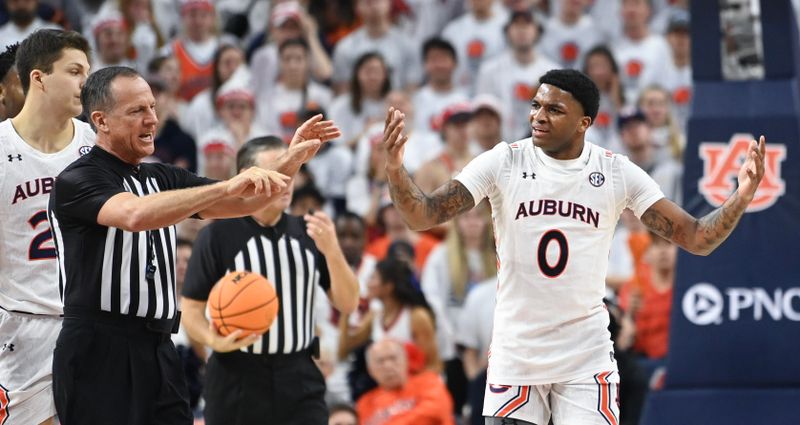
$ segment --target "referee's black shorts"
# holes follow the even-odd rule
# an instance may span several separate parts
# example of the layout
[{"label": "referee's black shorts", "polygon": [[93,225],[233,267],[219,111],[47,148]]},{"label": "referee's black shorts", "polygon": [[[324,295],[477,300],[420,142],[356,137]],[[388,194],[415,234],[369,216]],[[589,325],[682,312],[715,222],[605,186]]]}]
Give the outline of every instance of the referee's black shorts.
[{"label": "referee's black shorts", "polygon": [[312,359],[310,350],[291,354],[261,355],[236,351],[229,353],[214,353],[210,356],[206,369],[205,400],[206,404],[204,415],[206,425],[327,425],[328,413],[324,399],[326,387],[323,376]]},{"label": "referee's black shorts", "polygon": [[188,401],[188,392],[180,361],[167,329],[153,331],[145,320],[92,313],[94,317],[76,316],[66,312],[54,353],[53,374],[53,388],[57,413],[61,424],[124,425],[191,425],[193,420]]}]

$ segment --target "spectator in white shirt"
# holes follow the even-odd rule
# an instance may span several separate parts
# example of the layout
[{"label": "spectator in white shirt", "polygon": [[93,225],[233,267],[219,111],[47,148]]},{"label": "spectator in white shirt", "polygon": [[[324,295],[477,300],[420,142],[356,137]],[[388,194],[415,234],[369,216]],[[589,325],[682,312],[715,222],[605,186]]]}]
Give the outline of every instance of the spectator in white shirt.
[{"label": "spectator in white shirt", "polygon": [[665,197],[680,205],[681,201],[680,183],[682,172],[682,166],[669,157],[660,161],[656,160],[655,146],[652,139],[652,133],[645,116],[640,110],[633,108],[625,108],[620,114],[618,121],[618,126],[620,130],[620,135],[626,154],[632,162],[650,175],[659,185]]},{"label": "spectator in white shirt", "polygon": [[689,27],[690,23],[688,12],[675,12],[668,25],[666,38],[671,48],[672,55],[662,79],[663,86],[671,93],[676,121],[684,134],[690,111],[692,92],[691,44]]},{"label": "spectator in white shirt", "polygon": [[[330,143],[324,143],[315,155],[305,166],[314,184],[325,198],[324,211],[331,216],[335,216],[346,210],[346,189],[353,173],[353,152],[349,149],[342,145]],[[307,109],[300,112],[298,117],[300,124],[317,115],[326,115],[326,110],[309,105]]]},{"label": "spectator in white shirt", "polygon": [[379,52],[384,58],[391,72],[393,87],[409,89],[417,87],[420,77],[419,54],[413,42],[404,34],[392,26],[390,14],[391,8],[391,0],[356,0],[355,4],[357,13],[363,22],[363,26],[338,42],[333,53],[334,70],[333,81],[337,94],[345,91],[350,81],[354,63],[366,52]]},{"label": "spectator in white shirt", "polygon": [[37,12],[39,5],[39,0],[6,0],[6,9],[9,17],[9,21],[0,27],[0,49],[5,49],[5,47],[22,41],[35,31],[39,29],[61,29],[61,27],[43,20],[37,16]]},{"label": "spectator in white shirt", "polygon": [[658,85],[652,85],[643,90],[638,101],[638,106],[645,116],[651,129],[652,139],[655,149],[655,160],[659,162],[670,159],[681,161],[685,140],[684,136],[672,112],[672,101],[669,91]]},{"label": "spectator in white shirt", "polygon": [[482,63],[487,60],[499,54],[505,49],[506,45],[503,28],[507,20],[508,15],[504,8],[494,8],[495,0],[469,0],[470,10],[458,18],[450,22],[443,30],[442,37],[449,41],[455,47],[458,57],[458,66],[455,79],[455,84],[467,91],[470,95],[474,94],[477,75]]},{"label": "spectator in white shirt", "polygon": [[[208,144],[215,143],[223,143],[235,153],[247,141],[256,137],[266,136],[270,133],[255,122],[255,99],[251,88],[249,71],[244,67],[240,67],[228,81],[222,85],[216,95],[216,107],[221,123],[213,127],[198,137],[198,152],[207,153]],[[205,169],[204,156],[200,156],[198,167],[201,171]],[[220,179],[220,177],[208,176],[213,178]],[[221,177],[225,179],[229,177]]]},{"label": "spectator in white shirt", "polygon": [[440,38],[431,38],[423,44],[422,53],[427,83],[414,94],[412,101],[415,113],[414,128],[418,131],[437,133],[441,128],[441,124],[438,120],[446,107],[452,104],[468,100],[466,93],[454,85],[453,78],[457,63],[456,49],[447,41]]},{"label": "spectator in white shirt", "polygon": [[503,141],[502,134],[502,120],[503,114],[501,104],[497,98],[488,94],[483,94],[476,97],[473,102],[473,116],[471,121],[469,130],[471,139],[475,141],[481,151],[487,151],[491,149],[498,143]]},{"label": "spectator in white shirt", "polygon": [[621,81],[625,94],[626,102],[630,105],[634,105],[642,89],[651,84],[656,83],[666,68],[670,57],[669,46],[662,35],[653,33],[649,29],[648,24],[652,9],[649,0],[622,0],[622,7],[621,11],[623,35],[613,43],[613,49],[614,55],[621,68]]},{"label": "spectator in white shirt", "polygon": [[136,64],[125,56],[130,48],[128,29],[121,13],[115,10],[104,10],[96,16],[92,26],[92,34],[94,38],[95,51],[93,55],[92,65],[90,70],[93,72],[111,66],[126,66],[136,68]]},{"label": "spectator in white shirt", "polygon": [[544,31],[538,47],[538,51],[558,62],[564,68],[579,68],[587,51],[593,47],[605,41],[603,35],[596,26],[593,19],[585,12],[587,0],[560,0],[560,11],[558,15],[553,15],[546,21]]},{"label": "spectator in white shirt", "polygon": [[129,58],[134,59],[137,65],[137,69],[141,71],[145,70],[147,66],[156,55],[158,49],[163,47],[165,40],[155,21],[153,0],[119,0],[119,9],[127,26],[129,42],[132,48],[127,52]]},{"label": "spectator in white shirt", "polygon": [[539,77],[552,69],[561,68],[558,64],[536,52],[534,48],[539,35],[539,28],[530,12],[514,12],[506,25],[505,30],[510,47],[499,56],[484,63],[479,73],[477,90],[479,94],[491,94],[498,98],[507,109],[503,126],[503,138],[510,142],[530,136],[530,125],[529,121],[530,103],[535,93]]},{"label": "spectator in white shirt", "polygon": [[244,66],[245,60],[244,51],[239,47],[228,44],[222,44],[215,53],[212,62],[213,68],[211,86],[194,97],[187,108],[186,118],[182,120],[185,130],[197,140],[203,134],[220,123],[216,110],[216,95],[222,85],[227,82],[239,67]]},{"label": "spectator in white shirt", "polygon": [[586,134],[586,139],[604,148],[617,152],[621,150],[616,126],[618,113],[625,103],[624,93],[621,86],[618,65],[611,51],[605,46],[600,45],[587,52],[584,64],[583,72],[588,75],[597,86],[600,93],[600,100],[598,114]]},{"label": "spectator in white shirt", "polygon": [[387,65],[382,55],[373,51],[361,56],[354,64],[348,92],[342,94],[335,98],[329,111],[330,115],[341,131],[342,135],[338,142],[352,149],[372,123],[384,121],[385,115],[384,101],[392,86]]},{"label": "spectator in white shirt", "polygon": [[392,17],[395,24],[412,41],[417,50],[427,40],[438,35],[445,25],[461,13],[463,0],[405,0],[399,1],[395,0]]},{"label": "spectator in white shirt", "polygon": [[309,45],[309,64],[312,77],[317,81],[322,82],[327,80],[331,77],[333,70],[332,62],[319,40],[317,22],[295,1],[285,1],[274,5],[271,11],[269,31],[270,41],[255,51],[250,63],[250,68],[254,75],[260,76],[253,81],[255,94],[259,97],[268,94],[278,77],[278,47],[284,42],[291,39],[302,38]]},{"label": "spectator in white shirt", "polygon": [[299,117],[305,110],[320,109],[327,110],[330,106],[333,96],[331,90],[311,80],[310,61],[310,47],[303,38],[297,38],[284,41],[279,47],[279,76],[277,82],[267,94],[258,97],[257,109],[258,115],[258,122],[263,126],[273,131],[288,143],[293,136],[296,129],[303,121]]},{"label": "spectator in white shirt", "polygon": [[415,182],[424,193],[429,193],[441,186],[463,169],[476,155],[476,150],[472,147],[468,131],[470,122],[473,116],[473,106],[466,101],[448,106],[443,113],[441,134],[443,145],[439,155],[429,160],[422,165],[413,176]]}]

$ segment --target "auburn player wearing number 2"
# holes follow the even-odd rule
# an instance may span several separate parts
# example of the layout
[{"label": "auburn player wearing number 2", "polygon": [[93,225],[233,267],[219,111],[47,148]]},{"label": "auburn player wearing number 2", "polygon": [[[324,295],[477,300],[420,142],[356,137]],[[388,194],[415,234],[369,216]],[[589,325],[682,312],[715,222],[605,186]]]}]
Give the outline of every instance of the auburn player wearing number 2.
[{"label": "auburn player wearing number 2", "polygon": [[15,118],[0,123],[0,271],[0,347],[7,347],[0,352],[0,421],[4,425],[50,423],[55,411],[52,389],[52,365],[55,342],[61,328],[62,301],[60,296],[56,251],[46,211],[55,176],[94,145],[95,135],[89,125],[74,118],[81,113],[80,93],[89,71],[89,44],[78,33],[55,30],[40,30],[22,42],[15,55],[20,79],[26,97],[23,108]]},{"label": "auburn player wearing number 2", "polygon": [[650,229],[695,254],[707,255],[727,238],[752,199],[764,173],[765,141],[753,142],[738,176],[739,187],[721,207],[698,220],[664,197],[657,185],[646,173],[623,156],[607,151],[583,139],[598,112],[599,90],[587,76],[575,70],[552,70],[540,78],[529,117],[533,137],[502,144],[472,160],[457,177],[428,195],[418,190],[401,164],[405,142],[403,113],[389,108],[383,141],[387,154],[387,173],[392,199],[406,221],[413,229],[424,229],[446,221],[478,204],[484,198],[490,198],[499,261],[498,288],[484,408],[486,424],[549,424],[616,425],[620,422],[617,396],[619,377],[608,330],[609,316],[602,303],[609,250],[614,228],[623,209],[630,208]]}]

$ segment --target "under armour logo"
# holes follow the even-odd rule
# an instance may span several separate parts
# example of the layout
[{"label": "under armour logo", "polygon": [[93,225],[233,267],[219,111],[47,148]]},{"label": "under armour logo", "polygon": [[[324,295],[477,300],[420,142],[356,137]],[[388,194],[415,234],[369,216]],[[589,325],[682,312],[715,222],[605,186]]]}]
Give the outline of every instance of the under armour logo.
[{"label": "under armour logo", "polygon": [[522,175],[523,179],[525,179],[529,177],[529,175],[531,179],[535,179],[536,178],[536,174],[532,172],[531,173],[525,172],[523,172]]},{"label": "under armour logo", "polygon": [[1,350],[0,351],[9,351],[13,352],[14,350],[14,344],[12,343],[4,343]]},{"label": "under armour logo", "polygon": [[14,155],[10,154],[8,154],[8,162],[12,162],[15,158],[16,159],[20,161],[22,160],[22,158],[21,154]]}]

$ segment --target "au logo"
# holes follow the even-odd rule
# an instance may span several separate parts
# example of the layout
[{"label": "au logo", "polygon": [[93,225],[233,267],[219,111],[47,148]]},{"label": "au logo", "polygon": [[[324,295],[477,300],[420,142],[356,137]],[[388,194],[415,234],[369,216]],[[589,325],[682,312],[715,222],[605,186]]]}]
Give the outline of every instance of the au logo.
[{"label": "au logo", "polygon": [[[720,207],[736,188],[738,175],[753,139],[753,135],[740,133],[733,135],[728,143],[706,142],[699,145],[699,153],[704,162],[703,176],[698,183],[698,190],[713,207]],[[781,163],[786,157],[786,146],[779,144],[767,144],[765,154],[765,174],[753,199],[746,211],[751,212],[762,211],[772,206],[785,192],[785,182],[781,176]]]}]

